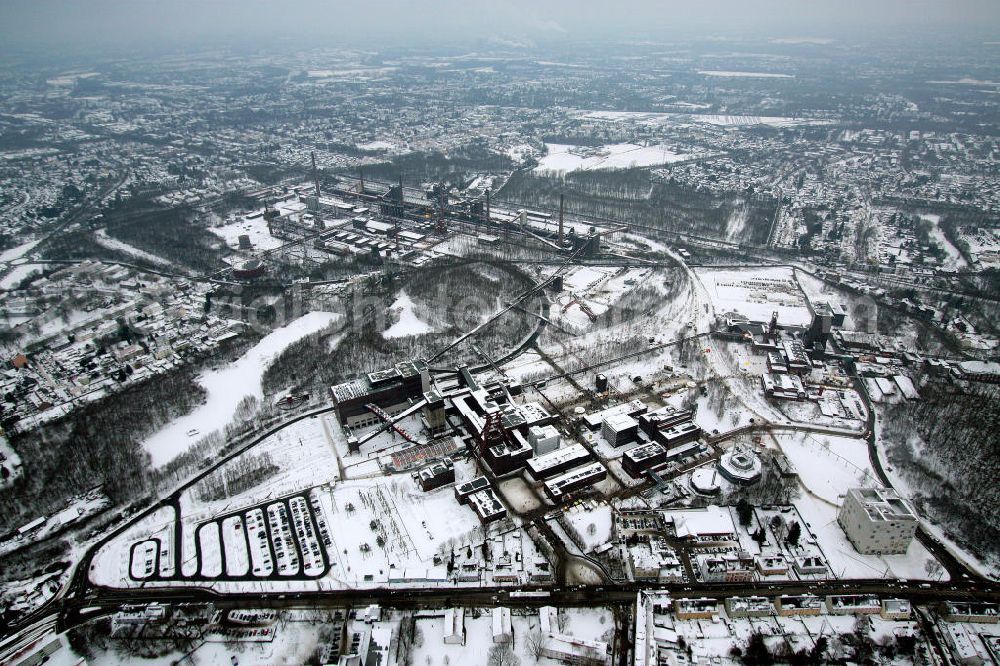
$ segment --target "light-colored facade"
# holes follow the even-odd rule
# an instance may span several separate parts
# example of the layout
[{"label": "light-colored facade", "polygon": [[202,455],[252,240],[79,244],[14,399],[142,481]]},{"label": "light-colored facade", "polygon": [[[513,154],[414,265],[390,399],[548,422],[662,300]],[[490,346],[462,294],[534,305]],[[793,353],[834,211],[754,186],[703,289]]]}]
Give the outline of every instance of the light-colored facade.
[{"label": "light-colored facade", "polygon": [[917,525],[917,518],[911,506],[892,489],[870,488],[860,488],[848,490],[838,515],[838,522],[858,552],[864,554],[894,554],[905,553],[914,535]]}]

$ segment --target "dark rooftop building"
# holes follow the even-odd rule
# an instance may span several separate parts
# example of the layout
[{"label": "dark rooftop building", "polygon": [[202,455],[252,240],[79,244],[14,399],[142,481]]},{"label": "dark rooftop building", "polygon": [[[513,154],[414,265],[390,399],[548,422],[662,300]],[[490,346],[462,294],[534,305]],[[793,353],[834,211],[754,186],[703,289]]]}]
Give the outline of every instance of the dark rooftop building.
[{"label": "dark rooftop building", "polygon": [[407,407],[412,399],[420,399],[429,388],[429,377],[427,364],[421,360],[402,362],[391,368],[371,373],[361,378],[342,383],[332,387],[331,391],[336,405],[336,413],[341,424],[352,427],[373,425],[380,419],[365,406],[372,403],[390,414],[397,413]]}]

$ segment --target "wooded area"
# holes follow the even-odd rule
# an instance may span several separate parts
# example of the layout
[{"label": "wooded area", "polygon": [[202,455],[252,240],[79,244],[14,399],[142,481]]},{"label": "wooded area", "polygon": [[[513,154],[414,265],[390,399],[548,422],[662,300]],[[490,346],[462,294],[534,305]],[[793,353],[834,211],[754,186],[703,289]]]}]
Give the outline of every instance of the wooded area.
[{"label": "wooded area", "polygon": [[981,557],[1000,559],[1000,487],[997,483],[997,462],[1000,458],[1000,439],[996,435],[1000,430],[1000,385],[976,383],[961,387],[934,381],[920,386],[921,400],[886,406],[882,434],[890,462],[905,478],[918,509],[943,526],[950,536],[966,546]]},{"label": "wooded area", "polygon": [[115,503],[125,503],[145,494],[150,486],[149,456],[141,446],[142,440],[173,418],[187,412],[204,399],[205,392],[194,380],[194,370],[185,367],[128,388],[108,399],[79,407],[71,415],[32,431],[14,436],[11,442],[23,461],[24,473],[12,485],[0,491],[0,531],[16,527],[39,515],[47,515],[63,507],[66,498],[79,494],[98,485],[103,485],[106,493]]},{"label": "wooded area", "polygon": [[[579,171],[563,174],[528,171],[516,171],[498,193],[498,199],[514,206],[524,206],[545,210],[558,210],[560,193],[565,194],[566,210],[571,213],[672,231],[682,231],[753,244],[766,244],[779,201],[769,198],[737,193],[724,195],[696,191],[656,176],[647,169],[636,169]],[[746,220],[736,237],[727,237],[727,227],[732,216],[746,214]]]}]

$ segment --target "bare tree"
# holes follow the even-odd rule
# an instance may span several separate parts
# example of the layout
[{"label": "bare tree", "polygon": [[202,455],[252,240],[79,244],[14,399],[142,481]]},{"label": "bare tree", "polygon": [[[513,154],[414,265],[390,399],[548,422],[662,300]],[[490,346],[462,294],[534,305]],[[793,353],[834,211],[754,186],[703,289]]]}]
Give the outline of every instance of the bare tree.
[{"label": "bare tree", "polygon": [[528,654],[537,660],[542,656],[542,652],[546,645],[547,641],[547,637],[542,633],[540,629],[535,629],[528,634],[527,641],[527,646]]},{"label": "bare tree", "polygon": [[510,638],[500,643],[494,644],[490,649],[488,655],[488,666],[520,666],[520,658],[514,653],[512,645],[512,639]]}]

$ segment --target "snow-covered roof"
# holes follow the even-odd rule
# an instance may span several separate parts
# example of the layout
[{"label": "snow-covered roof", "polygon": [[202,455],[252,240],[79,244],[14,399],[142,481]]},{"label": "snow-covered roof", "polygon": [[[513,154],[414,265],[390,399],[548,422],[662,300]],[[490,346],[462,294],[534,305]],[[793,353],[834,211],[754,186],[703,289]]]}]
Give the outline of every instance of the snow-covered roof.
[{"label": "snow-covered roof", "polygon": [[678,537],[731,534],[735,532],[731,515],[728,511],[717,506],[712,505],[703,509],[674,511],[665,513],[667,520],[673,522]]}]

